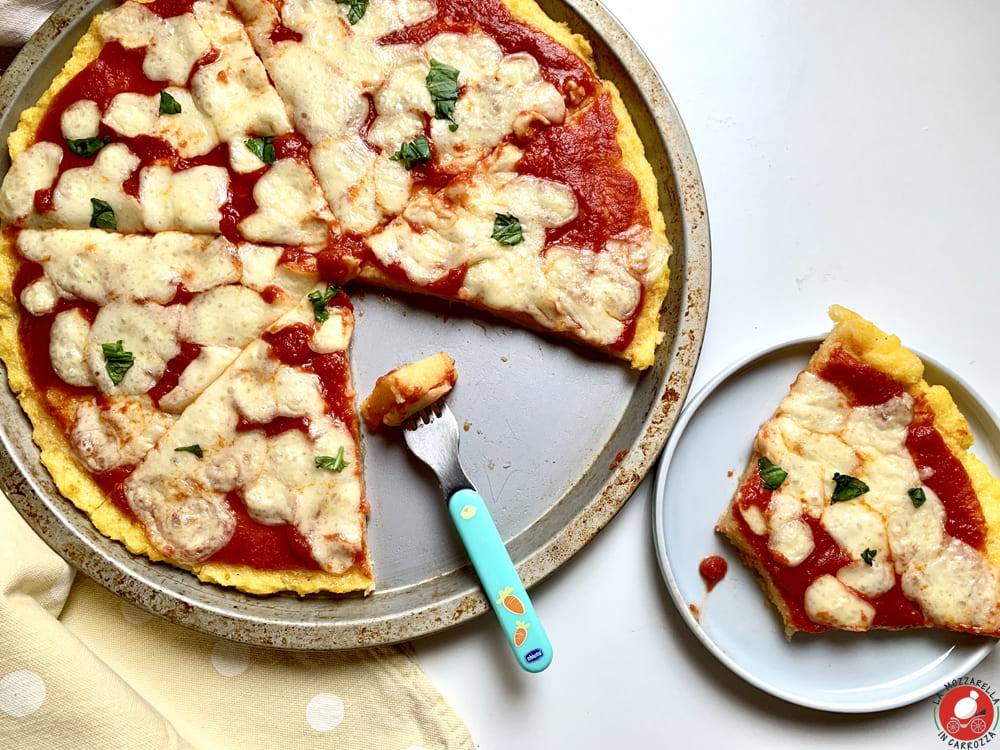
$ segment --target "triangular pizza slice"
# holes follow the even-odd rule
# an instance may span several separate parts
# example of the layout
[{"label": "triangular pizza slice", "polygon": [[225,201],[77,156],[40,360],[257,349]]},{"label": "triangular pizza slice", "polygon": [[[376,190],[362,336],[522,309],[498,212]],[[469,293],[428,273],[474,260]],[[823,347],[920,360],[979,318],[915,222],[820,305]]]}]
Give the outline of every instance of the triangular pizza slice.
[{"label": "triangular pizza slice", "polygon": [[[96,487],[137,463],[185,408],[279,317],[296,307],[315,283],[315,275],[280,247],[231,242],[225,238],[172,232],[126,235],[101,230],[25,229],[13,233],[0,256],[4,292],[0,325],[0,344],[10,384],[34,422],[36,441],[61,490],[88,512],[104,501]],[[81,496],[75,489],[89,487]]]},{"label": "triangular pizza slice", "polygon": [[594,73],[587,41],[545,16],[534,3],[377,0],[364,3],[313,3],[300,0],[233,0],[248,26],[251,39],[310,147],[309,159],[341,228],[342,242],[362,264],[361,277],[379,285],[459,301],[528,326],[560,334],[644,367],[652,363],[660,310],[669,282],[669,246],[657,205],[656,182],[617,90]]},{"label": "triangular pizza slice", "polygon": [[752,456],[718,528],[735,545],[779,611],[788,635],[798,631],[896,629],[926,626],[1000,636],[1000,484],[970,451],[974,439],[947,389],[923,380],[924,364],[898,340],[847,309],[835,305],[829,311],[836,325],[793,383],[789,393],[755,437]]},{"label": "triangular pizza slice", "polygon": [[101,228],[125,233],[175,231],[224,235],[229,241],[324,247],[334,221],[308,163],[307,149],[254,51],[238,17],[220,1],[160,2],[128,2],[98,17],[74,49],[73,57],[36,106],[26,111],[10,140],[12,165],[0,191],[0,216],[11,227]]},{"label": "triangular pizza slice", "polygon": [[364,492],[358,424],[347,352],[353,327],[353,311],[347,296],[337,288],[320,286],[244,350],[179,416],[137,466],[117,475],[106,489],[113,500],[92,513],[96,525],[124,540],[131,550],[190,569],[203,579],[260,594],[289,589],[303,595],[320,591],[344,592],[371,589],[372,575],[366,538],[367,503]]}]

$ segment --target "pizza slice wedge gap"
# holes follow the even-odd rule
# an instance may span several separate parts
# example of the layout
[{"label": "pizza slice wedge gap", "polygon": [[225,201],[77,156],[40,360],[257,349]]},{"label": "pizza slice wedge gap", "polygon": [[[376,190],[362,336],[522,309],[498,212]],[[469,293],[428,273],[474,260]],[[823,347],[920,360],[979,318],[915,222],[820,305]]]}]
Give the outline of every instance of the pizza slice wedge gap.
[{"label": "pizza slice wedge gap", "polygon": [[836,629],[855,631],[933,627],[979,634],[1000,635],[1000,483],[970,450],[974,437],[948,390],[925,382],[923,361],[893,337],[850,310],[836,305],[829,310],[834,326],[770,419],[759,428],[753,443],[753,452],[729,507],[716,528],[732,542],[779,612],[787,635]]}]

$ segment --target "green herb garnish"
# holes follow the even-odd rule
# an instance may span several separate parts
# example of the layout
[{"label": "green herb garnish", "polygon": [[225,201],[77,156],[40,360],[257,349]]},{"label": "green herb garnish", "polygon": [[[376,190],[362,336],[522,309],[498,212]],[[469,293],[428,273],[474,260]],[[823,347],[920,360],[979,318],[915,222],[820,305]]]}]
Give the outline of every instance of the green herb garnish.
[{"label": "green herb garnish", "polygon": [[523,241],[522,227],[518,218],[510,214],[501,214],[497,213],[493,227],[492,238],[501,244],[506,245],[516,245]]},{"label": "green herb garnish", "polygon": [[431,158],[430,146],[425,136],[421,135],[410,142],[406,142],[402,143],[398,150],[390,158],[390,160],[402,162],[405,169],[409,170],[413,168],[417,163],[427,161]]},{"label": "green herb garnish", "polygon": [[199,444],[193,444],[191,445],[174,448],[175,452],[186,452],[194,454],[199,459],[203,458],[203,452]]},{"label": "green herb garnish", "polygon": [[921,507],[926,501],[926,495],[923,488],[919,487],[908,490],[908,494],[914,507],[917,508]]},{"label": "green herb garnish", "polygon": [[318,468],[329,470],[336,472],[340,472],[350,464],[344,460],[344,447],[340,446],[336,456],[315,456],[315,463]]},{"label": "green herb garnish", "polygon": [[81,157],[88,158],[95,154],[111,141],[110,136],[97,137],[78,139],[66,139],[67,146],[73,154]]},{"label": "green herb garnish", "polygon": [[161,90],[160,93],[159,110],[159,114],[164,115],[172,115],[182,113],[182,108],[179,102],[165,90]]},{"label": "green herb garnish", "polygon": [[351,25],[354,25],[360,21],[365,14],[369,4],[369,0],[336,0],[336,3],[349,6],[348,15],[348,20]]},{"label": "green herb garnish", "polygon": [[435,105],[435,118],[449,120],[450,122],[449,129],[454,132],[459,127],[454,118],[455,108],[459,94],[457,80],[460,73],[458,69],[432,58],[430,64],[430,70],[426,77],[426,84]]},{"label": "green herb garnish", "polygon": [[869,486],[857,478],[835,472],[833,476],[835,487],[831,498],[831,502],[839,502],[851,500],[869,491]]},{"label": "green herb garnish", "polygon": [[873,561],[877,553],[875,549],[866,548],[864,552],[861,555],[862,560],[869,566],[873,566]]},{"label": "green herb garnish", "polygon": [[320,323],[325,322],[329,317],[328,302],[337,296],[341,292],[341,287],[334,285],[328,285],[325,291],[321,292],[317,290],[308,294],[308,298],[313,306],[315,320]]},{"label": "green herb garnish", "polygon": [[112,208],[107,202],[96,198],[91,198],[92,210],[92,215],[90,223],[90,227],[113,231],[117,231],[117,224],[116,217]]},{"label": "green herb garnish", "polygon": [[787,477],[787,472],[785,471],[765,457],[761,457],[757,462],[759,475],[765,487],[770,490],[777,490]]},{"label": "green herb garnish", "polygon": [[264,137],[258,137],[250,138],[245,142],[248,149],[262,161],[266,164],[273,164],[276,160],[276,154],[272,136],[266,136]]},{"label": "green herb garnish", "polygon": [[105,360],[105,366],[109,377],[113,384],[117,386],[134,363],[134,358],[133,353],[123,350],[123,341],[119,340],[114,343],[102,343],[102,350]]}]

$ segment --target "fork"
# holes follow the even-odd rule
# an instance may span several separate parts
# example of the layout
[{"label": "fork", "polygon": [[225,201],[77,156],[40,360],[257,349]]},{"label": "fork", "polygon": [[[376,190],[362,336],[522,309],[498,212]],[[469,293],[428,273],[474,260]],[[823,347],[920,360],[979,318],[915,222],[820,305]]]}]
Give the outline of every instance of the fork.
[{"label": "fork", "polygon": [[448,504],[449,512],[481,583],[520,666],[530,672],[540,672],[550,664],[552,657],[551,645],[485,504],[461,465],[459,458],[459,428],[454,416],[446,404],[439,401],[410,418],[405,424],[404,436],[410,451],[430,467],[437,476]]}]

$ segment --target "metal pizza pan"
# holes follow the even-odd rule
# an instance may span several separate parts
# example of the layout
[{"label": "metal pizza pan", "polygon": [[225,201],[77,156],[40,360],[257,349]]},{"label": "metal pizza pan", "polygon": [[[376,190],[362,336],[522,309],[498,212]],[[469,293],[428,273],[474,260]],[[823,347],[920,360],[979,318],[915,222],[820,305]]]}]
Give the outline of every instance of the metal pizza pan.
[{"label": "metal pizza pan", "polygon": [[[654,365],[643,373],[546,337],[465,311],[417,298],[362,289],[353,291],[357,323],[351,352],[356,388],[363,395],[389,368],[446,349],[457,361],[461,380],[448,401],[463,427],[461,460],[487,500],[510,553],[528,587],[553,573],[592,539],[622,507],[654,464],[676,420],[694,374],[706,326],[710,281],[710,237],[704,191],[693,151],[678,111],[657,72],[620,23],[597,0],[539,0],[544,11],[590,39],[600,75],[619,86],[659,182],[660,201],[673,251],[670,264],[672,282],[661,322],[663,336]],[[401,642],[445,629],[487,611],[489,605],[447,520],[433,476],[404,450],[402,436],[391,432],[364,435],[367,492],[372,508],[369,539],[376,568],[376,590],[366,597],[284,596],[257,597],[202,582],[181,570],[136,556],[99,534],[84,515],[58,493],[31,439],[31,427],[9,388],[0,389],[0,487],[37,533],[73,566],[134,605],[190,628],[239,642],[301,650],[345,649]],[[23,110],[34,104],[64,64],[94,14],[112,6],[108,0],[68,0],[33,37],[0,80],[0,137],[5,142]],[[6,151],[0,157],[0,176],[10,167]]]}]

